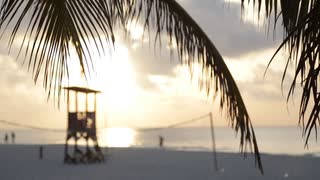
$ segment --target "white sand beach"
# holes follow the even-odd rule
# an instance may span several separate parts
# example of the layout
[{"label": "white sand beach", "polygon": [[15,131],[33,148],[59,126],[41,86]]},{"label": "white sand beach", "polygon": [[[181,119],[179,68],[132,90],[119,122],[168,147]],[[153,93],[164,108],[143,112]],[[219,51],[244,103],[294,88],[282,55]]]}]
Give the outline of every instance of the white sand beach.
[{"label": "white sand beach", "polygon": [[63,164],[63,145],[48,145],[44,146],[44,159],[39,161],[39,146],[35,145],[0,145],[0,157],[1,161],[0,170],[0,180],[57,180],[74,180],[72,179],[83,180],[107,179],[112,180],[141,180],[145,179],[160,180],[204,180],[208,179],[243,180],[253,179],[270,180],[286,179],[295,180],[315,180],[320,178],[320,158],[311,155],[303,156],[273,155],[262,154],[265,175],[261,175],[258,170],[254,165],[254,159],[250,156],[244,160],[242,155],[235,153],[218,153],[219,172],[213,171],[212,154],[208,152],[189,152],[165,149],[129,148],[111,148],[108,152],[109,156],[106,162],[102,164],[78,165],[67,165]]}]

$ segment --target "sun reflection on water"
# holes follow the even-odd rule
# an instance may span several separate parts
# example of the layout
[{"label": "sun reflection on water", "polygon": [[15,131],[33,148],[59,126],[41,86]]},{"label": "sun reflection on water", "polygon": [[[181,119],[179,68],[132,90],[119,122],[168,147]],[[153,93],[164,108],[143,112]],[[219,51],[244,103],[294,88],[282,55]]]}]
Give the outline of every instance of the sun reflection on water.
[{"label": "sun reflection on water", "polygon": [[103,130],[100,135],[100,140],[99,144],[102,146],[115,147],[129,147],[133,145],[134,145],[135,141],[136,131],[130,128],[107,128]]}]

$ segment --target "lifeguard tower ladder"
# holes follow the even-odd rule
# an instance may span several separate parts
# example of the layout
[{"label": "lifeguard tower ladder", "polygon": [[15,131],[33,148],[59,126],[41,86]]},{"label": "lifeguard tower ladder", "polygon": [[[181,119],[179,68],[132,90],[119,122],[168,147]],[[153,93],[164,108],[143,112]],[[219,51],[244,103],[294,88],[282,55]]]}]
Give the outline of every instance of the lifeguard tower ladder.
[{"label": "lifeguard tower ladder", "polygon": [[[104,156],[98,144],[98,139],[96,133],[96,110],[97,104],[96,95],[101,92],[96,90],[86,88],[73,86],[74,87],[66,87],[63,89],[67,90],[67,99],[68,119],[68,123],[66,140],[65,145],[65,152],[64,163],[68,164],[91,163],[104,162]],[[85,147],[78,147],[78,140],[84,139],[86,144]],[[91,108],[89,111],[89,101],[88,96],[94,96],[94,102],[90,102]],[[85,103],[85,109],[79,109],[79,103]],[[85,102],[79,102],[79,100],[84,100],[78,97],[85,97]],[[74,140],[74,144],[70,144],[70,140]],[[92,143],[88,142],[92,140]],[[73,146],[73,148],[70,147]]]}]

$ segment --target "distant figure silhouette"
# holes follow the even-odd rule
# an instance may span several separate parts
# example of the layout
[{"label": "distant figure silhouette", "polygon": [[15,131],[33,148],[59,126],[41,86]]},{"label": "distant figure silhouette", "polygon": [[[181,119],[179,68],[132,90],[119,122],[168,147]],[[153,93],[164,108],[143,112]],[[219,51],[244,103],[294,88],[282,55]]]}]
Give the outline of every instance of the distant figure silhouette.
[{"label": "distant figure silhouette", "polygon": [[42,144],[39,148],[39,159],[42,160],[43,158],[43,148]]},{"label": "distant figure silhouette", "polygon": [[15,133],[13,132],[11,132],[11,138],[13,145],[15,142]]},{"label": "distant figure silhouette", "polygon": [[8,134],[6,132],[4,139],[5,143],[8,143]]},{"label": "distant figure silhouette", "polygon": [[159,147],[163,147],[164,140],[163,136],[159,136]]}]

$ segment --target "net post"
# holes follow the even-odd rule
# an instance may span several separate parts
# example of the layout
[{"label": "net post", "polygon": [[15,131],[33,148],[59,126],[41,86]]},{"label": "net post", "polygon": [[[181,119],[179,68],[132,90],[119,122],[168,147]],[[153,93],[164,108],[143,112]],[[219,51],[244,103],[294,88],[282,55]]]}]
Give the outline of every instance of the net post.
[{"label": "net post", "polygon": [[218,171],[218,165],[216,151],[215,139],[214,128],[213,119],[212,112],[210,112],[209,115],[210,119],[209,117],[210,125],[211,132],[212,148],[212,153],[213,157],[214,169],[216,171]]}]

